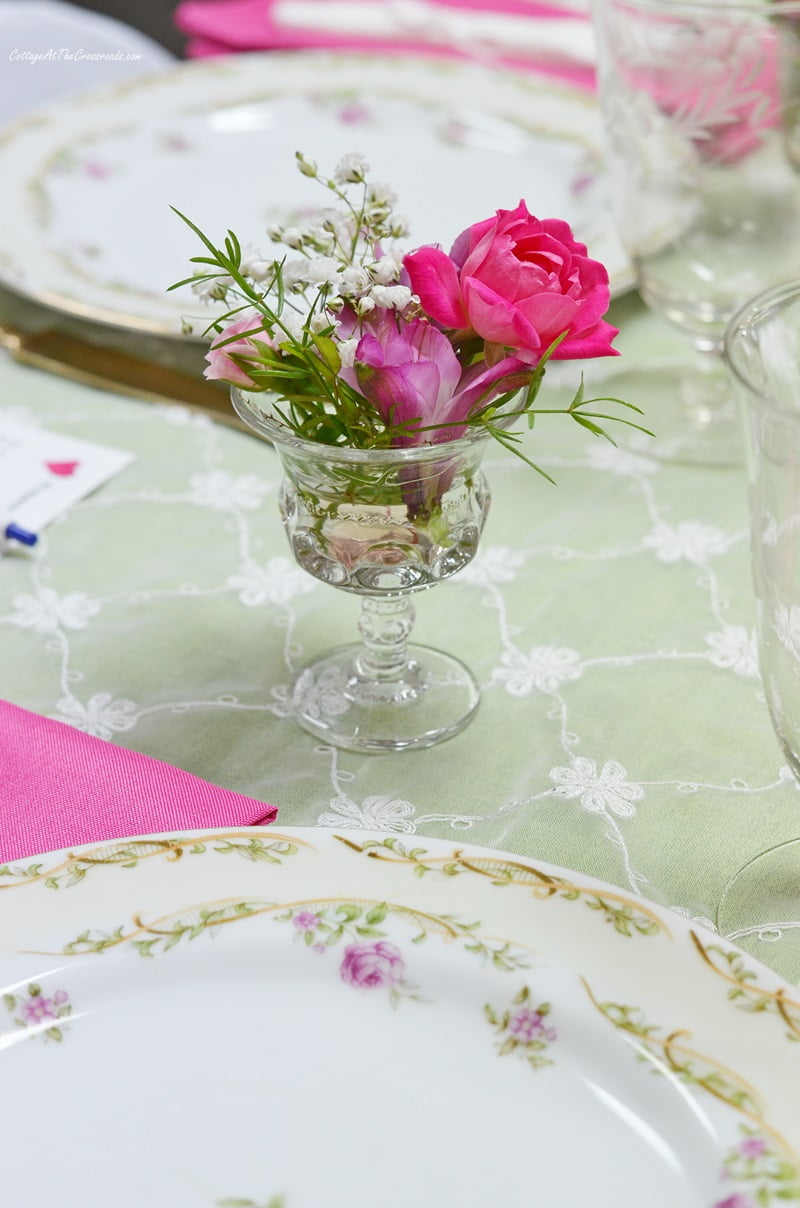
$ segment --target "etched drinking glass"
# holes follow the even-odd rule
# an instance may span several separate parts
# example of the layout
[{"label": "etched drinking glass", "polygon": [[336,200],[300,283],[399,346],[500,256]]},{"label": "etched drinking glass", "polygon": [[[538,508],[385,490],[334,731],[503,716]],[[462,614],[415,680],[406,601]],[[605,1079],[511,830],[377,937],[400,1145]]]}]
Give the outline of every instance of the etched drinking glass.
[{"label": "etched drinking glass", "polygon": [[646,305],[688,336],[686,356],[665,364],[651,360],[643,370],[616,375],[609,391],[644,406],[659,439],[649,452],[677,460],[715,464],[740,464],[743,459],[740,419],[721,353],[725,323],[749,297],[800,274],[800,4],[793,0],[592,0],[612,202],[620,236],[633,264],[639,291]]},{"label": "etched drinking glass", "polygon": [[[800,782],[800,280],[765,292],[744,306],[731,322],[725,338],[726,353],[746,415],[752,563],[760,666],[765,696],[775,731],[792,773]],[[738,940],[754,937],[771,942],[783,941],[787,956],[793,947],[795,968],[800,964],[800,837],[779,844],[750,861],[726,886],[717,918],[722,932]]]},{"label": "etched drinking glass", "polygon": [[427,747],[458,733],[474,716],[481,698],[470,670],[457,657],[409,642],[414,619],[413,594],[430,588],[465,567],[475,556],[491,496],[479,465],[491,436],[475,428],[460,439],[426,446],[365,449],[332,446],[300,439],[271,415],[268,396],[232,391],[233,406],[243,422],[273,443],[284,471],[279,500],[282,521],[297,564],[322,582],[361,597],[360,642],[330,650],[298,672],[292,688],[293,714],[301,726],[322,740],[347,750],[381,752]]}]

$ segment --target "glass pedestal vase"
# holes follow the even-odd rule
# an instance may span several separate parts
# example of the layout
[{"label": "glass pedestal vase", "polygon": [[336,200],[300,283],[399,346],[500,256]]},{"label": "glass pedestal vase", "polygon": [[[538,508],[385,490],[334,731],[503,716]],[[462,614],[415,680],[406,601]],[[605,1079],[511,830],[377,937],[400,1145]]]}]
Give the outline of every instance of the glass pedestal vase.
[{"label": "glass pedestal vase", "polygon": [[431,746],[460,732],[476,714],[480,699],[478,686],[466,665],[440,650],[409,643],[415,613],[411,597],[461,570],[475,556],[491,498],[480,466],[489,438],[484,432],[471,432],[460,439],[429,446],[362,450],[329,446],[299,439],[270,415],[270,396],[232,391],[233,406],[242,421],[273,443],[285,473],[280,492],[280,514],[296,562],[316,579],[361,597],[360,642],[331,650],[299,670],[292,686],[292,704],[297,723],[318,738],[343,749],[365,752],[397,751]]}]

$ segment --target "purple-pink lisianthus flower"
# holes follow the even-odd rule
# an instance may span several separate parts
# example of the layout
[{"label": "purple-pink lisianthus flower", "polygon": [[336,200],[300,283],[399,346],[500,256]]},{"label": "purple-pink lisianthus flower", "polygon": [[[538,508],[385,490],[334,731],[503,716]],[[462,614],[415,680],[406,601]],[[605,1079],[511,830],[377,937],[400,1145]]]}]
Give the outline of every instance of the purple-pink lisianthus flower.
[{"label": "purple-pink lisianthus flower", "polygon": [[420,317],[398,322],[394,315],[382,311],[378,318],[365,322],[355,351],[353,367],[340,370],[341,376],[373,404],[387,423],[394,425],[409,424],[408,431],[396,439],[395,444],[409,446],[455,439],[463,434],[466,422],[472,411],[504,390],[522,385],[526,364],[515,357],[504,357],[491,367],[483,362],[464,371],[448,337],[432,323]]},{"label": "purple-pink lisianthus flower", "polygon": [[498,210],[494,216],[468,227],[456,240],[449,255],[435,245],[424,246],[405,256],[403,263],[425,313],[446,328],[478,334],[489,346],[512,349],[521,360],[535,366],[557,337],[567,334],[553,354],[554,359],[573,359],[617,355],[611,344],[618,331],[603,319],[610,300],[608,275],[604,265],[588,256],[586,246],[575,239],[569,224],[559,219],[539,219],[530,214],[523,200],[514,210]]}]

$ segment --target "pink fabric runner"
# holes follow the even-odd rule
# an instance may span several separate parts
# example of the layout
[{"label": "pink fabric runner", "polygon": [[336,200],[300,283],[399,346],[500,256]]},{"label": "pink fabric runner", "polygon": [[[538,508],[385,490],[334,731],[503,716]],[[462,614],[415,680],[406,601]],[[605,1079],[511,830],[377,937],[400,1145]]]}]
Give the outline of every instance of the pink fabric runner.
[{"label": "pink fabric runner", "polygon": [[275,807],[216,786],[178,768],[90,736],[67,725],[40,716],[0,700],[0,863],[70,846],[138,835],[186,829],[242,826],[271,823],[278,813]]},{"label": "pink fabric runner", "polygon": [[[272,13],[276,0],[183,0],[176,8],[174,18],[177,28],[189,37],[185,53],[191,58],[251,51],[307,49],[348,49],[374,51],[382,53],[419,53],[458,59],[466,58],[459,49],[402,37],[389,39],[279,24]],[[574,19],[579,23],[588,21],[587,13],[531,0],[435,0],[446,8],[460,8],[473,11],[491,11],[531,17]],[[540,61],[530,55],[498,54],[497,62],[513,67],[543,71],[587,89],[593,89],[595,84],[594,68],[587,63],[545,56]]]}]

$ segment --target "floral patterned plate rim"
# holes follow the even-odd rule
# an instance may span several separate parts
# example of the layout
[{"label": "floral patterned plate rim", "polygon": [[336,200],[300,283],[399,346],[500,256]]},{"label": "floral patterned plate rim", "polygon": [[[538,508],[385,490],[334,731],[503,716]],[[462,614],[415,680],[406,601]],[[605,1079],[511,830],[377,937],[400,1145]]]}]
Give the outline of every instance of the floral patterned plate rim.
[{"label": "floral patterned plate rim", "polygon": [[610,220],[602,168],[602,129],[597,103],[591,95],[534,73],[499,72],[474,64],[324,51],[247,55],[181,64],[165,72],[39,109],[0,135],[0,161],[6,219],[0,232],[0,282],[34,300],[86,319],[180,338],[183,315],[207,315],[188,289],[166,294],[168,284],[185,276],[185,263],[195,250],[189,233],[170,210],[172,204],[220,239],[229,223],[255,246],[267,244],[265,226],[320,207],[321,197],[293,168],[297,147],[325,162],[355,149],[369,156],[377,179],[390,179],[411,222],[411,244],[454,237],[480,213],[515,207],[523,194],[535,214],[566,218],[609,270],[616,292],[632,286],[631,272]]},{"label": "floral patterned plate rim", "polygon": [[595,879],[522,856],[436,839],[276,826],[127,838],[0,866],[0,1053],[5,1089],[0,1114],[4,1188],[9,1199],[36,1208],[62,1200],[124,1208],[310,1208],[322,1205],[528,1205],[532,1192],[549,1208],[646,1204],[651,1208],[768,1208],[800,1202],[798,1087],[800,995],[772,972],[676,914]]}]

